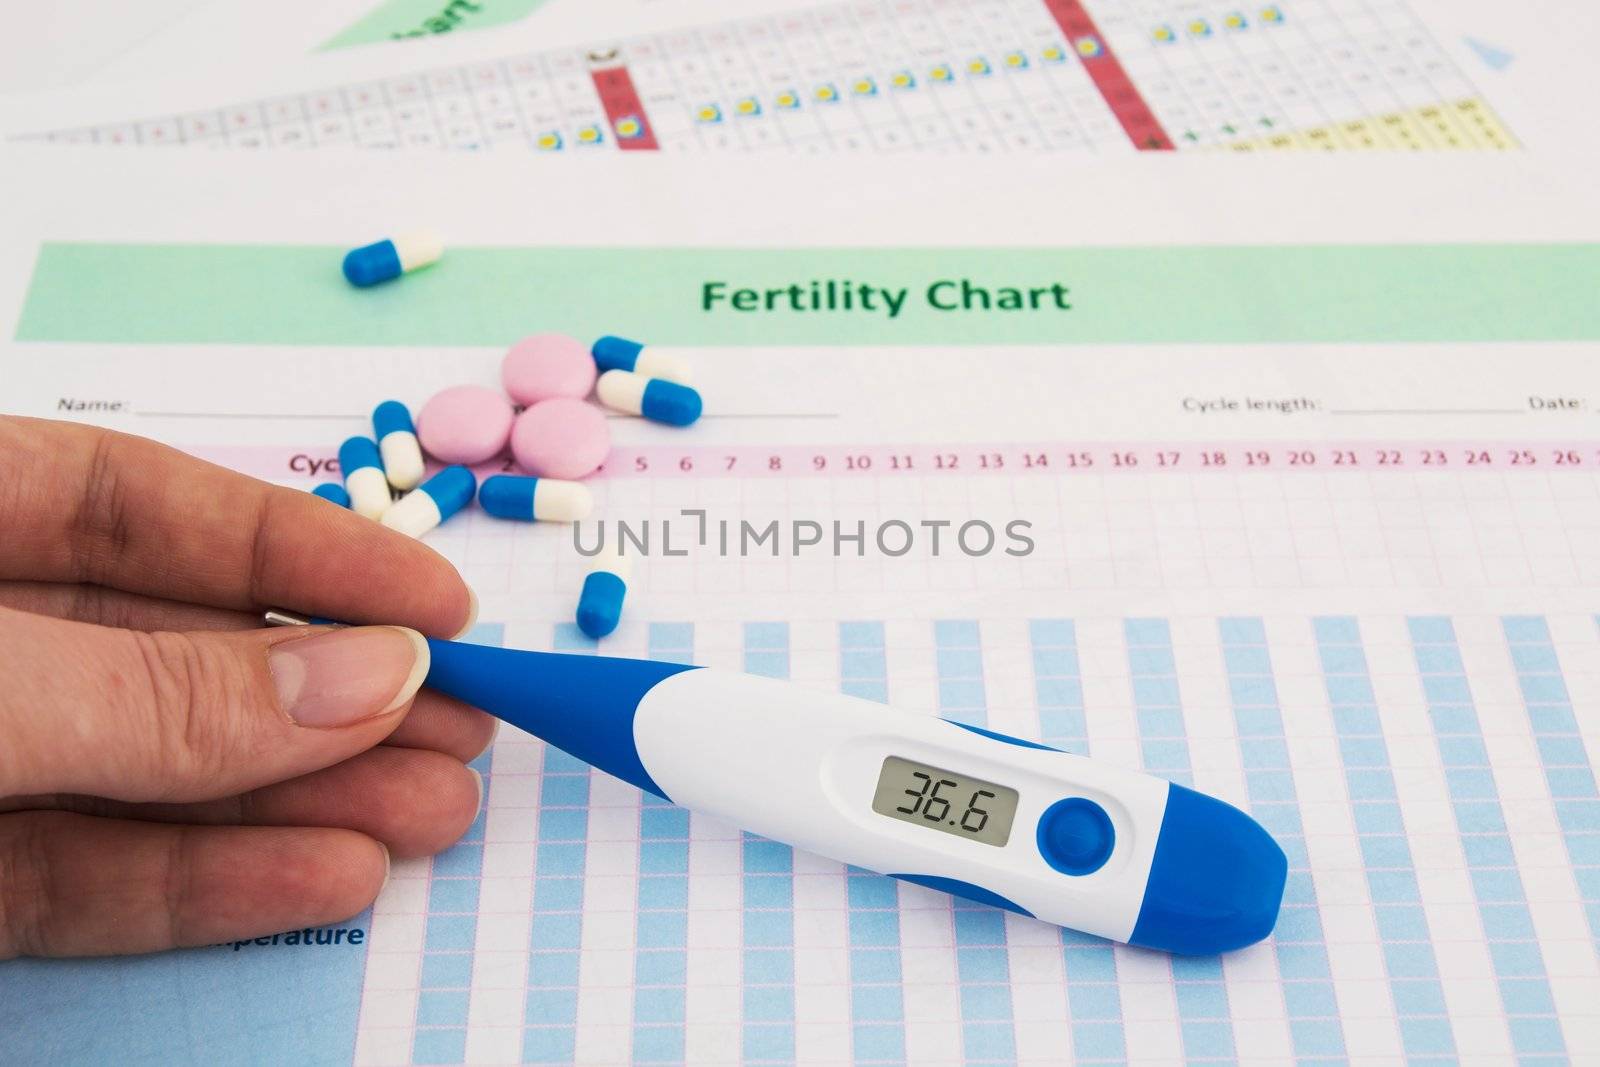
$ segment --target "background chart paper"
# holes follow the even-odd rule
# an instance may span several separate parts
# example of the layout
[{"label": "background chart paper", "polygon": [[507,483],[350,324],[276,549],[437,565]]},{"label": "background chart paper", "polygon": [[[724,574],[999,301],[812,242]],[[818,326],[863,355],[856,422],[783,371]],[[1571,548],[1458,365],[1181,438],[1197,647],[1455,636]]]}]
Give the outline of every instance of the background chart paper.
[{"label": "background chart paper", "polygon": [[[1589,200],[1501,159],[1479,171],[1347,167],[1325,211],[1288,211],[1305,169],[1282,165],[1253,185],[1221,161],[1175,173],[1103,171],[1077,187],[1094,212],[1040,215],[1038,175],[994,178],[995,201],[930,235],[918,223],[970,187],[959,165],[871,209],[803,168],[731,167],[713,184],[696,170],[656,166],[650,202],[622,198],[620,177],[504,161],[446,160],[404,191],[377,182],[382,160],[342,160],[338,177],[307,159],[137,156],[104,188],[65,149],[9,159],[25,203],[79,207],[7,217],[0,281],[7,410],[86,419],[153,435],[248,472],[305,488],[390,382],[413,405],[447,382],[494,379],[501,349],[522,331],[611,329],[694,348],[710,416],[686,433],[615,419],[617,446],[596,488],[603,516],[863,522],[1029,518],[1040,549],[1030,558],[934,554],[653,559],[639,566],[623,627],[599,649],[787,677],[1141,766],[1240,803],[1273,829],[1291,857],[1289,897],[1272,939],[1221,959],[1183,959],[1112,945],[790,850],[648,797],[510,729],[481,760],[486,808],[465,841],[435,859],[400,864],[373,912],[344,924],[362,943],[222,946],[129,961],[23,962],[0,966],[0,1011],[12,1055],[247,1063],[265,1051],[306,1062],[871,1063],[1578,1061],[1600,1054],[1600,804],[1594,782],[1600,639],[1600,435],[1594,428],[1600,223]],[[513,526],[470,512],[430,536],[484,596],[478,642],[589,652],[568,618],[582,568],[562,529]],[[726,319],[695,306],[703,278],[769,283],[824,274],[922,290],[934,278],[1067,281],[1075,307],[1058,318],[980,314]],[[340,249],[421,203],[432,204],[452,243],[442,264],[380,291],[348,290],[335,274]],[[557,200],[581,194],[615,210],[550,218],[502,209],[532,187]],[[613,280],[604,293],[558,281],[599,271]],[[1487,219],[1474,206],[1495,189],[1501,208]]]},{"label": "background chart paper", "polygon": [[[1402,0],[1306,0],[1236,7],[1158,0],[891,0],[780,9],[731,21],[679,24],[653,33],[593,34],[586,43],[508,55],[504,49],[432,69],[393,66],[366,80],[294,86],[268,97],[191,110],[199,91],[191,88],[179,113],[140,112],[138,99],[104,98],[94,124],[55,129],[46,139],[72,143],[292,147],[352,144],[370,147],[529,148],[541,152],[729,150],[862,151],[939,150],[1125,152],[1214,149],[1507,150],[1523,140],[1502,116],[1502,104],[1523,108],[1516,85],[1534,85],[1545,98],[1565,92],[1563,62],[1529,60],[1507,73],[1516,56],[1504,46],[1461,36],[1461,12]],[[1588,120],[1549,103],[1528,122],[1538,144],[1583,142]],[[18,133],[47,131],[48,111],[20,116]],[[1560,39],[1543,23],[1541,46]]]}]

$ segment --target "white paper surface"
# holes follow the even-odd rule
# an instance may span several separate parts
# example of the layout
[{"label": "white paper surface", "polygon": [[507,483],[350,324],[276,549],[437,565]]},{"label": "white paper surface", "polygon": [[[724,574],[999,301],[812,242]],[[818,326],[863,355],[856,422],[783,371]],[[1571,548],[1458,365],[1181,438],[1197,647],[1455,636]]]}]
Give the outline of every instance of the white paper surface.
[{"label": "white paper surface", "polygon": [[[1541,1052],[1578,1061],[1600,1056],[1594,789],[1600,668],[1600,435],[1594,428],[1600,373],[1592,316],[1554,307],[1545,325],[1516,313],[1540,301],[1492,265],[1515,244],[1566,256],[1585,285],[1600,229],[1582,158],[1545,171],[1517,158],[1191,160],[1079,171],[1068,188],[1045,159],[1005,169],[882,160],[865,187],[818,163],[729,160],[714,175],[661,158],[585,169],[518,159],[441,158],[395,182],[388,157],[127,154],[111,176],[93,151],[49,149],[4,158],[9,193],[0,223],[0,365],[7,412],[93,418],[296,486],[389,394],[416,406],[444,384],[496,381],[503,341],[271,343],[273,302],[305,281],[256,274],[218,340],[183,339],[187,322],[125,324],[173,339],[82,339],[118,286],[85,289],[75,326],[69,274],[34,269],[68,242],[109,242],[167,264],[153,244],[228,246],[251,265],[267,246],[326,245],[325,286],[338,287],[338,250],[425,219],[447,236],[438,270],[353,299],[436,301],[453,265],[492,286],[474,247],[500,247],[512,272],[526,249],[702,249],[708,272],[752,249],[835,249],[832,276],[866,282],[873,250],[908,247],[902,273],[949,247],[990,251],[978,276],[995,282],[1024,249],[1055,249],[1075,303],[1055,341],[1016,343],[1031,328],[980,315],[984,337],[960,343],[850,341],[888,327],[841,313],[833,339],[792,344],[802,315],[774,315],[768,337],[706,343],[690,352],[710,415],[686,432],[615,419],[612,471],[594,481],[601,515],[665,521],[703,507],[711,520],[857,522],[1030,519],[1039,549],[1027,558],[928,552],[727,557],[711,548],[640,562],[622,628],[600,650],[784,675],[1176,775],[1268,819],[1295,860],[1291,898],[1275,938],[1221,960],[1189,961],[1105,944],[741,836],[736,827],[664,806],[507,730],[486,758],[487,812],[468,843],[434,860],[399,864],[356,949],[232,945],[140,960],[0,966],[0,1016],[15,1054],[239,1063],[272,1051],[314,1062],[1012,1062],[1453,1058],[1483,1064]],[[430,536],[481,593],[484,641],[584,650],[569,621],[582,566],[564,529],[514,526],[469,512]],[[1389,262],[1369,246],[1460,244],[1457,269],[1438,272],[1438,298],[1494,280],[1474,337],[1426,339],[1466,320],[1430,311],[1384,320],[1379,293],[1331,310],[1298,275],[1257,294],[1232,288],[1236,249],[1345,246],[1353,273]],[[1219,316],[1162,285],[1172,265],[1149,261],[1146,317],[1195,306],[1194,334],[1139,342],[1140,313],[1101,318],[1118,254],[1214,256]],[[718,334],[733,311],[694,312],[702,278],[662,279],[667,294],[619,291],[593,278],[631,330]],[[505,309],[437,305],[420,321],[463,331]],[[116,412],[62,413],[72,398],[122,403]],[[1218,341],[1232,322],[1260,339]],[[1560,320],[1571,338],[1531,337]]]},{"label": "white paper surface", "polygon": [[[199,18],[205,9],[218,7],[217,0],[179,0],[153,7],[123,3],[118,0],[61,0],[29,10],[25,19],[18,10],[8,32],[0,36],[0,92],[36,93],[110,77],[115,67],[148,44],[175,36],[188,21]],[[183,60],[158,65],[135,63],[136,77],[146,79],[172,74],[188,66]]]}]

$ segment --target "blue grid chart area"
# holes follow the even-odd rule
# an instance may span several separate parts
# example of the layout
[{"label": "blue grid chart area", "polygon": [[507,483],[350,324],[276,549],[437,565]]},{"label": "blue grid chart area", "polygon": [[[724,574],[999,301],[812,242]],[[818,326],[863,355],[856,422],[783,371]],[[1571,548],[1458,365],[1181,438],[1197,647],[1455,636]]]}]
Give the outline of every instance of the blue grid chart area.
[{"label": "blue grid chart area", "polygon": [[1600,943],[1600,796],[1554,647],[1546,620],[1538,617],[1514,616],[1501,620],[1530,726],[1537,744],[1540,763],[1554,805],[1592,936]]},{"label": "blue grid chart area", "polygon": [[686,922],[688,883],[689,812],[647,793],[642,796],[640,815],[640,862],[637,901],[643,934],[636,942],[632,1045],[634,1063],[682,1063],[684,1059],[685,986],[687,971],[687,950],[676,928]]},{"label": "blue grid chart area", "polygon": [[1345,1061],[1346,1049],[1302,823],[1271,658],[1262,621],[1256,618],[1223,618],[1218,624],[1225,670],[1249,799],[1249,812],[1271,832],[1287,854],[1289,870],[1283,902],[1273,940],[1296,1061],[1305,1064]]},{"label": "blue grid chart area", "polygon": [[1454,1062],[1456,1045],[1440,979],[1433,937],[1421,900],[1421,894],[1357,619],[1349,617],[1318,617],[1312,624],[1371,900],[1403,1047],[1411,1063]]},{"label": "blue grid chart area", "polygon": [[[552,746],[544,746],[537,819],[537,831],[522,1053],[524,1063],[570,1063],[575,1055],[583,890],[587,842],[590,766]],[[594,652],[595,643],[570,622],[557,626],[553,642],[556,652]]]},{"label": "blue grid chart area", "polygon": [[[795,958],[794,855],[792,847],[748,833],[741,834],[742,948],[743,989],[741,1046],[744,1063],[788,1063],[796,1056],[795,1014]],[[747,673],[774,678],[789,677],[789,626],[784,622],[747,623],[743,629],[743,667]]]},{"label": "blue grid chart area", "polygon": [[[1124,620],[1124,630],[1135,712],[1146,771],[1192,787],[1193,775],[1169,625],[1165,619],[1141,618]],[[1220,957],[1173,957],[1171,963],[1183,1048],[1188,1062],[1232,1060],[1236,1051]]]},{"label": "blue grid chart area", "polygon": [[[875,873],[852,867],[847,872],[848,927],[853,1059],[856,1064],[904,1063],[906,1056],[904,992],[897,888],[894,882]],[[882,703],[888,700],[887,661],[884,626],[878,622],[844,622],[838,626],[841,690],[849,695]]]},{"label": "blue grid chart area", "polygon": [[[632,1015],[632,1059],[637,1064],[684,1063],[685,1054],[689,848],[689,812],[648,792],[641,792],[637,902],[638,912],[635,933],[635,984]],[[692,624],[657,622],[648,626],[647,657],[659,661],[688,663],[694,660],[694,629]]]},{"label": "blue grid chart area", "polygon": [[[1600,618],[1583,617],[1561,643],[1559,620],[1526,615],[1484,618],[1417,615],[1360,622],[1353,616],[1254,618],[1029,619],[1022,688],[997,674],[1013,620],[915,622],[934,659],[920,678],[891,677],[893,623],[845,620],[835,627],[840,690],[878,703],[931,679],[941,715],[982,726],[1005,699],[1035,702],[1040,740],[1078,754],[1135,737],[1148,770],[1186,782],[1218,770],[1207,758],[1238,753],[1249,809],[1282,843],[1291,865],[1283,912],[1259,968],[1230,970],[1229,982],[1274,982],[1297,1065],[1333,1063],[1388,1044],[1408,1066],[1492,1058],[1473,1044],[1490,1033],[1519,1065],[1587,1062],[1600,1036],[1575,991],[1593,976],[1592,941],[1600,941],[1600,812],[1581,695],[1584,650],[1600,656]],[[534,829],[530,868],[517,860],[518,887],[531,874],[525,943],[519,926],[505,983],[481,987],[516,998],[498,1026],[513,1043],[495,1061],[689,1063],[708,1021],[725,1032],[726,1059],[767,1065],[806,1059],[808,973],[845,986],[833,998],[854,1064],[903,1064],[936,1025],[950,1060],[973,1064],[1030,1062],[1029,1047],[1058,1049],[1061,1063],[1124,1063],[1143,1026],[1168,1027],[1166,962],[1064,930],[1057,972],[1055,935],[1034,929],[1024,949],[1019,918],[856,869],[844,871],[842,944],[808,945],[807,858],[754,835],[727,838],[724,942],[715,1019],[699,1018],[691,992],[689,813],[647,794],[637,804],[637,875],[605,871],[600,828],[613,809],[591,809],[592,767],[532,742],[474,763],[502,805],[522,785],[521,827]],[[454,1063],[474,1055],[475,1021],[504,1000],[478,1002],[473,950],[489,935],[494,896],[481,819],[458,845],[437,857],[406,915],[422,941],[372,957],[417,970],[374,988],[390,998],[361,1005],[362,983],[387,972],[368,963],[364,945],[321,950],[220,946],[133,960],[0,962],[0,1062],[244,1063],[270,1056],[315,1064],[351,1061],[357,1025],[383,1028],[383,1062]],[[1171,960],[1172,992],[1185,1062],[1264,1061],[1245,1038],[1249,1003],[1275,1005],[1226,985],[1218,960]],[[807,624],[760,620],[722,631],[747,671],[778,678],[807,673],[835,649],[800,644]],[[691,662],[711,628],[659,621],[639,628],[654,659]],[[586,907],[622,917],[616,958],[633,971],[592,979],[602,920],[585,921]],[[1203,671],[1179,685],[1180,666],[1221,663],[1223,683],[1210,709]],[[591,653],[597,645],[568,624],[551,631],[555,649]],[[611,826],[630,859],[632,800]],[[948,996],[949,1011],[907,1024],[928,1001],[906,998]],[[1452,972],[1464,944],[1483,965],[1481,977]],[[504,631],[485,624],[470,639],[499,645]],[[595,887],[621,883],[624,896],[602,901]],[[1507,824],[1538,826],[1538,840],[1521,839]],[[1118,706],[1123,686],[1132,698],[1132,720]]]},{"label": "blue grid chart area", "polygon": [[1441,617],[1416,617],[1407,622],[1437,749],[1444,769],[1453,812],[1483,929],[1489,941],[1492,962],[1514,1049],[1521,1064],[1565,1062],[1565,1044],[1516,861],[1472,693],[1451,621]]},{"label": "blue grid chart area", "polygon": [[[1004,912],[957,898],[952,900],[964,1054],[968,1064],[1013,1062],[1017,1054],[1010,984],[1010,970]],[[983,669],[980,627],[976,621],[944,620],[934,623],[935,650],[940,714],[945,718],[984,727],[988,718]]]},{"label": "blue grid chart area", "polygon": [[[1126,1042],[1114,949],[1110,942],[1095,936],[1063,929],[1061,935],[1073,1057],[1079,1063],[1122,1062],[1126,1056]],[[1064,619],[1031,620],[1029,630],[1041,740],[1053,746],[1082,755],[1090,755],[1081,671],[1074,623]]]},{"label": "blue grid chart area", "polygon": [[[413,1043],[414,1064],[454,1064],[464,1060],[467,1037],[468,1011],[484,849],[484,836],[492,774],[492,748],[469,764],[483,777],[483,803],[473,824],[457,844],[432,859]],[[462,641],[498,647],[504,645],[504,624],[478,624]]]},{"label": "blue grid chart area", "polygon": [[[246,945],[236,950],[231,944],[150,955],[104,959],[18,959],[0,962],[0,1064],[170,1064],[186,1062],[224,1067],[261,1064],[265,1048],[281,1061],[305,1064],[347,1064],[354,1055],[367,952],[365,946],[304,947]],[[370,910],[338,926],[371,931]]]}]

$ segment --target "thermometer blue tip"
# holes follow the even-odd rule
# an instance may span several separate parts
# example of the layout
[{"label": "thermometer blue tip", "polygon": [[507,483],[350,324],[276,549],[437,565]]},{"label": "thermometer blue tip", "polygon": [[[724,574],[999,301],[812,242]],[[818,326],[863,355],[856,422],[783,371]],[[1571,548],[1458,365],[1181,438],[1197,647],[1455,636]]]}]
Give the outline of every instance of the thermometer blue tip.
[{"label": "thermometer blue tip", "polygon": [[1141,908],[1130,943],[1182,954],[1213,954],[1247,946],[1267,937],[1276,923],[1286,881],[1288,859],[1265,829],[1241,810],[1208,796],[1172,783]]},{"label": "thermometer blue tip", "polygon": [[429,638],[431,664],[426,685],[482,709],[615,776],[665,798],[665,793],[643,766],[634,738],[634,716],[641,698],[661,680],[695,667],[653,661],[513,650]]}]

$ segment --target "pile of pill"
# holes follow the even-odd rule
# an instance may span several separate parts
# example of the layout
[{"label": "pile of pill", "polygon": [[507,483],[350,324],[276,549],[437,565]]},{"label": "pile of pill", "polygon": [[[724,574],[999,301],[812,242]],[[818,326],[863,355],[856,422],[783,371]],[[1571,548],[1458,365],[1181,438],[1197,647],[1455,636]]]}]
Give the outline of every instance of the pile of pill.
[{"label": "pile of pill", "polygon": [[[503,355],[500,391],[474,384],[441,390],[421,407],[414,424],[410,410],[398,400],[383,401],[372,413],[373,436],[348,438],[338,450],[343,482],[318,485],[312,493],[415,538],[424,535],[477,499],[482,510],[496,517],[527,522],[577,522],[593,510],[592,492],[580,481],[602,467],[611,447],[605,415],[587,400],[591,395],[602,407],[673,426],[689,426],[700,418],[703,401],[689,383],[689,367],[669,352],[616,336],[603,336],[589,347],[566,335],[542,332],[517,341]],[[431,265],[443,257],[443,242],[431,233],[417,232],[353,249],[343,258],[342,273],[351,286],[369,288]],[[598,555],[584,583],[576,615],[579,628],[595,639],[609,634],[618,626],[631,562],[613,547]],[[507,450],[521,474],[494,474],[479,484],[471,468],[500,458]],[[427,478],[427,458],[443,467]]]},{"label": "pile of pill", "polygon": [[[312,490],[315,495],[412,537],[421,537],[476,500],[484,511],[499,518],[527,522],[577,522],[593,509],[593,493],[580,480],[599,470],[611,449],[605,413],[587,400],[592,395],[604,408],[674,426],[689,426],[701,417],[702,398],[689,384],[688,366],[672,354],[619,337],[605,335],[589,347],[562,333],[541,333],[522,338],[508,348],[501,363],[501,390],[470,384],[446,388],[428,400],[414,418],[401,401],[385,400],[372,413],[372,436],[352,436],[339,447],[338,460],[344,484],[325,483]],[[631,561],[613,547],[597,556],[582,587],[575,617],[581,630],[595,639],[611,633],[619,623]],[[366,288],[429,264],[441,257],[442,245],[432,237],[422,235],[383,241],[349,252],[342,269],[352,285]],[[480,484],[472,468],[500,458],[508,451],[519,473],[490,475]],[[430,458],[439,468],[427,476]]]}]

